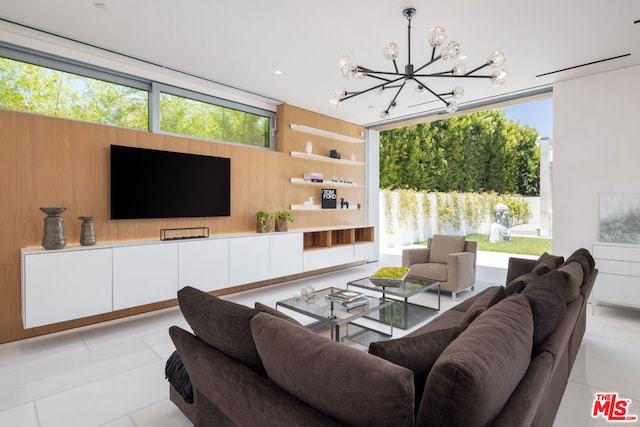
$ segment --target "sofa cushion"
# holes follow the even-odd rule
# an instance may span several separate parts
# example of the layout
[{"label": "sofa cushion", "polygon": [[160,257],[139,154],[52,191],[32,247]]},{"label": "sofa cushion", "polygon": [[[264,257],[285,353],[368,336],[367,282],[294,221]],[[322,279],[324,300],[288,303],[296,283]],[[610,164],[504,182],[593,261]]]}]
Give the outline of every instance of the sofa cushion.
[{"label": "sofa cushion", "polygon": [[460,333],[463,329],[458,327],[435,330],[414,336],[407,336],[387,341],[373,342],[369,345],[369,353],[387,360],[393,363],[410,369],[413,373],[415,393],[415,410],[419,407],[427,377],[433,365],[442,352]]},{"label": "sofa cushion", "polygon": [[506,297],[505,288],[501,287],[496,287],[496,289],[489,292],[485,293],[474,301],[472,305],[468,308],[460,323],[461,327],[465,328],[483,312],[494,305],[498,302]]},{"label": "sofa cushion", "polygon": [[582,267],[579,262],[571,261],[573,262],[566,263],[559,267],[558,271],[562,272],[565,276],[567,284],[566,300],[567,304],[571,302],[577,298],[580,294],[580,288],[582,284],[584,277],[584,273]]},{"label": "sofa cushion", "polygon": [[540,270],[536,271],[532,271],[517,277],[510,282],[506,285],[505,289],[506,297],[515,293],[521,293],[528,283],[534,279],[538,277],[538,273]]},{"label": "sofa cushion", "polygon": [[252,333],[269,378],[289,393],[329,416],[347,425],[366,426],[414,425],[414,394],[413,375],[410,370],[346,345],[331,340],[279,318],[259,312],[251,321]]},{"label": "sofa cushion", "polygon": [[262,312],[281,318],[299,326],[304,326],[300,322],[284,313],[264,304],[255,301],[254,305],[254,309],[257,311]]},{"label": "sofa cushion", "polygon": [[465,245],[465,236],[434,235],[431,240],[430,249],[429,262],[434,263],[440,263],[447,264],[447,256],[451,253],[463,252]]},{"label": "sofa cushion", "polygon": [[566,291],[567,285],[565,275],[559,271],[553,271],[536,278],[529,283],[522,292],[530,304],[534,322],[533,347],[533,355],[537,354],[537,348],[556,328],[566,310]]},{"label": "sofa cushion", "polygon": [[583,274],[585,277],[589,276],[595,267],[595,262],[593,258],[587,249],[581,248],[573,252],[566,261],[565,264],[572,262],[577,262],[582,266],[583,270]]},{"label": "sofa cushion", "polygon": [[447,282],[447,264],[431,263],[420,263],[411,265],[410,269],[408,274],[414,276],[431,279],[432,280],[442,282]]},{"label": "sofa cushion", "polygon": [[198,337],[207,343],[259,373],[264,374],[264,370],[253,340],[249,321],[258,312],[248,307],[221,299],[189,286],[185,286],[178,291],[178,299],[180,308],[185,319]]},{"label": "sofa cushion", "polygon": [[434,365],[427,379],[422,401],[418,411],[416,425],[427,426],[453,426],[488,425],[501,410],[524,375],[530,363],[533,331],[533,317],[529,304],[523,295],[513,295],[504,299],[491,308],[485,311],[445,349]]},{"label": "sofa cushion", "polygon": [[564,261],[564,256],[558,256],[554,255],[544,252],[538,259],[532,269],[535,269],[537,264],[547,264],[552,266],[551,270],[557,269]]}]

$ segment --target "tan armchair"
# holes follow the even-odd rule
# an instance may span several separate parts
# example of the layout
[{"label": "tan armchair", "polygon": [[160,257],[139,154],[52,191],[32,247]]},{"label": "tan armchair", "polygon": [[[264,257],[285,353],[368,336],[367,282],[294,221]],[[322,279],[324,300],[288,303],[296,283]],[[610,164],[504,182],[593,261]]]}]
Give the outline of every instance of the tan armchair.
[{"label": "tan armchair", "polygon": [[432,280],[439,281],[441,290],[451,292],[454,299],[456,298],[456,293],[468,289],[474,290],[476,271],[477,242],[465,240],[464,236],[435,235],[428,239],[428,246],[424,248],[414,248],[402,250],[402,266],[409,267],[409,275]]}]

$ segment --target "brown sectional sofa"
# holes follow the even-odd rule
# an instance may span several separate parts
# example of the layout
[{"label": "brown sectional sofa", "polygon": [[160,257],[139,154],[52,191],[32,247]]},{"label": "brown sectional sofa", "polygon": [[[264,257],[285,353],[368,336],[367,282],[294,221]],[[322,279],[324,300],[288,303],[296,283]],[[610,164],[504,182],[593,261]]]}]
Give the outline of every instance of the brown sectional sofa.
[{"label": "brown sectional sofa", "polygon": [[371,344],[368,353],[327,339],[308,330],[292,319],[259,304],[253,309],[222,300],[188,287],[179,292],[180,308],[196,335],[174,326],[169,331],[193,384],[193,404],[187,404],[171,385],[171,400],[197,425],[286,426],[322,426],[341,425],[368,426],[545,426],[552,425],[585,330],[586,306],[597,272],[590,254],[582,248],[565,260],[545,254],[538,260],[510,259],[506,286],[493,286],[459,304],[405,337]]}]

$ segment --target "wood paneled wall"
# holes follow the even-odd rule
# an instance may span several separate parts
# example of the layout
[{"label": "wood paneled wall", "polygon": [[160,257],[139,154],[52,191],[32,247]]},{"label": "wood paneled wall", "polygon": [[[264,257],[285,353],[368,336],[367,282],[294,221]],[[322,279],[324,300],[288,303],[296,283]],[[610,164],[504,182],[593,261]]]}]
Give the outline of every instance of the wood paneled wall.
[{"label": "wood paneled wall", "polygon": [[[38,208],[46,206],[62,206],[68,209],[63,215],[67,245],[78,245],[81,223],[77,216],[96,215],[95,229],[98,242],[158,239],[161,228],[209,226],[211,234],[255,232],[255,211],[262,210],[273,212],[290,208],[291,203],[301,203],[289,179],[299,166],[289,152],[300,143],[296,139],[289,142],[285,131],[277,136],[279,150],[275,151],[211,142],[15,112],[0,111],[0,342],[6,342],[175,305],[175,300],[64,323],[26,330],[22,326],[21,313],[20,248],[40,247],[45,216]],[[110,220],[109,191],[109,144],[133,146],[231,158],[231,217],[149,220]],[[364,224],[364,214],[357,211],[353,213],[321,212],[298,215],[290,228]],[[285,127],[282,115],[295,115],[296,123],[348,134],[359,127],[291,107],[282,107],[278,113],[278,125]]]}]

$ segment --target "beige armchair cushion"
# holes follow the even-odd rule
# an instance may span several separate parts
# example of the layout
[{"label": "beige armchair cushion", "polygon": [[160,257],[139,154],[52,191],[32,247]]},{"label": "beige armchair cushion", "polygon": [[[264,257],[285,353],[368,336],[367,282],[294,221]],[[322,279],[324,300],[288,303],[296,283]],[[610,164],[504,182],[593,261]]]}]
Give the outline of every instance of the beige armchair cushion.
[{"label": "beige armchair cushion", "polygon": [[448,271],[447,264],[431,263],[420,263],[411,265],[410,270],[410,275],[419,277],[423,277],[428,278],[435,281],[442,282],[447,281],[447,273]]},{"label": "beige armchair cushion", "polygon": [[431,263],[438,263],[447,264],[447,256],[452,253],[456,253],[463,252],[465,247],[465,236],[434,235],[431,239],[429,261]]}]

